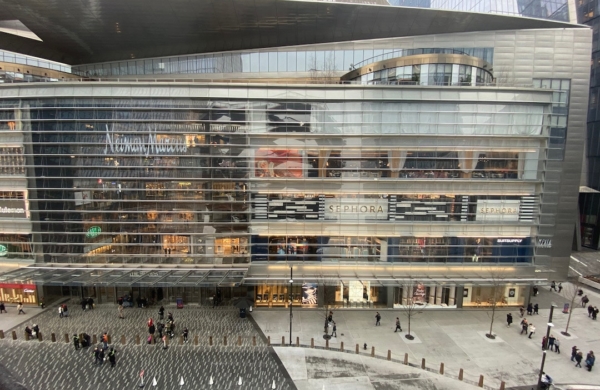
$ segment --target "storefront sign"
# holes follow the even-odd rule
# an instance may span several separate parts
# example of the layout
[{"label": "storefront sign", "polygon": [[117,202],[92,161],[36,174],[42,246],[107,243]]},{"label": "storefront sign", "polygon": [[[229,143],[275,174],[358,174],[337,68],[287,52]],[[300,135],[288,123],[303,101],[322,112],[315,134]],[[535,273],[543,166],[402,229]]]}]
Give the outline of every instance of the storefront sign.
[{"label": "storefront sign", "polygon": [[28,289],[27,288],[22,291],[25,293],[34,293],[35,291],[36,290]]},{"label": "storefront sign", "polygon": [[523,239],[521,238],[500,238],[502,239],[497,239],[496,243],[514,244],[519,244],[523,242]]},{"label": "storefront sign", "polygon": [[520,200],[493,200],[479,199],[477,202],[476,220],[481,221],[519,221],[519,214]]},{"label": "storefront sign", "polygon": [[6,257],[8,254],[8,250],[7,246],[3,245],[0,245],[0,257]]},{"label": "storefront sign", "polygon": [[305,305],[316,305],[318,302],[317,295],[317,291],[318,289],[317,284],[313,283],[303,283],[302,286],[302,304]]},{"label": "storefront sign", "polygon": [[538,238],[537,241],[537,247],[540,248],[548,249],[552,248],[552,239],[546,239]]},{"label": "storefront sign", "polygon": [[0,203],[0,218],[27,218],[27,209],[26,205],[25,200],[18,200],[2,200]]},{"label": "storefront sign", "polygon": [[102,231],[101,227],[97,226],[93,226],[88,229],[86,235],[87,238],[94,238],[100,235]]},{"label": "storefront sign", "polygon": [[104,154],[130,154],[148,157],[152,155],[164,155],[187,153],[188,149],[185,140],[181,137],[173,136],[169,136],[165,134],[157,134],[156,130],[150,129],[147,136],[131,135],[115,134],[114,127],[110,131],[106,124],[106,138]]},{"label": "storefront sign", "polygon": [[388,204],[387,199],[357,199],[335,198],[327,198],[325,201],[325,220],[356,220],[354,221],[370,219],[387,220],[388,216]]}]

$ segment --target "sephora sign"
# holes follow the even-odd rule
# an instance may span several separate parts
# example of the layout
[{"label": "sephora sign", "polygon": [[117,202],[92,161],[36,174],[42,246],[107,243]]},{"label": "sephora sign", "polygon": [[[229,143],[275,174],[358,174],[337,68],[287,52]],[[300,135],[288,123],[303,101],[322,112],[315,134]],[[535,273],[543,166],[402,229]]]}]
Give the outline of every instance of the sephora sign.
[{"label": "sephora sign", "polygon": [[177,136],[168,136],[164,134],[157,134],[156,130],[150,129],[150,127],[147,135],[126,135],[114,133],[114,125],[110,131],[108,125],[106,125],[106,137],[104,155],[113,154],[128,154],[148,157],[152,155],[163,155],[182,154],[187,152],[188,148],[183,137]]}]

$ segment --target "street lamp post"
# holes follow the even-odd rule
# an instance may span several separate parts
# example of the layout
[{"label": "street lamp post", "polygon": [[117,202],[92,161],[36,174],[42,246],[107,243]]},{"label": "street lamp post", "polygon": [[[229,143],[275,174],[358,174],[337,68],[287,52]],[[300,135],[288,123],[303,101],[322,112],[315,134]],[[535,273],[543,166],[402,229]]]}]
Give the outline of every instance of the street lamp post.
[{"label": "street lamp post", "polygon": [[290,330],[289,341],[290,347],[292,344],[292,327],[293,311],[292,313],[293,301],[292,289],[293,279],[293,268],[294,267],[290,266],[290,277],[289,284],[290,282],[289,292],[289,296],[290,316]]},{"label": "street lamp post", "polygon": [[541,365],[539,373],[537,386],[539,390],[540,389],[542,388],[542,374],[544,370],[545,361],[546,357],[546,350],[548,343],[549,338],[551,329],[554,326],[552,322],[554,308],[558,307],[554,303],[551,305],[550,312],[547,327],[546,339],[546,343],[543,343],[543,353]]}]

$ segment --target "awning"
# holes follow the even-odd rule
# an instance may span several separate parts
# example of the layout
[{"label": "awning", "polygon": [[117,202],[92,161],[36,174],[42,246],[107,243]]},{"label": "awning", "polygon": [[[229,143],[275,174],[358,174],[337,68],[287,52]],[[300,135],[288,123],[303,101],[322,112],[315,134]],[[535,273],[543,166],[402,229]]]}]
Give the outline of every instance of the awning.
[{"label": "awning", "polygon": [[167,287],[171,286],[186,287],[235,287],[242,284],[248,270],[248,267],[226,267],[210,268],[170,266],[153,266],[143,265],[135,266],[72,264],[35,264],[30,266],[11,271],[0,275],[0,284],[5,283],[35,284],[53,286],[115,286],[138,287]]}]

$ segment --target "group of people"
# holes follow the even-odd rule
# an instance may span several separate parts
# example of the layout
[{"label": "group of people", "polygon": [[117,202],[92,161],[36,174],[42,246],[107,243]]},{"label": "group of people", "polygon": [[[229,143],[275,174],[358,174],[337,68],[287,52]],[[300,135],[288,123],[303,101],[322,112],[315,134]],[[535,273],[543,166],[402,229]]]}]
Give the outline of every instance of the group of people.
[{"label": "group of people", "polygon": [[29,338],[33,338],[40,339],[41,336],[39,327],[37,324],[33,324],[31,328],[28,325],[27,327],[26,325],[25,332],[28,337]]},{"label": "group of people", "polygon": [[[522,329],[520,333],[521,334],[530,335],[527,337],[531,339],[532,335],[535,334],[536,329],[533,323],[529,323],[527,319],[528,318],[523,318],[520,324]],[[507,315],[507,321],[509,327],[512,322],[512,316],[509,312],[509,315]],[[510,314],[510,320],[508,317],[509,317]]]},{"label": "group of people", "polygon": [[542,340],[542,350],[551,349],[549,350],[557,353],[560,353],[560,340],[552,334],[550,334],[550,335],[547,339],[545,335]]},{"label": "group of people", "polygon": [[599,312],[599,309],[595,306],[589,305],[587,309],[588,313],[588,317],[593,318],[591,319],[596,320]]},{"label": "group of people", "polygon": [[[18,314],[26,314],[23,309],[23,305],[22,302],[19,302],[17,306]],[[2,312],[7,313],[7,311],[4,302],[0,302],[0,314],[2,314]]]},{"label": "group of people", "polygon": [[[149,318],[146,324],[147,325],[148,333],[147,343],[150,344],[156,341],[156,337],[155,335],[158,331],[158,339],[163,341],[163,348],[167,347],[166,341],[167,337],[172,339],[175,335],[175,327],[176,327],[173,315],[170,311],[169,313],[168,311],[166,323],[161,322],[164,318],[164,312],[165,310],[163,306],[161,306],[158,313],[159,315],[159,321],[154,322],[153,318]],[[187,327],[184,327],[182,334],[184,342],[188,342],[189,331]]]},{"label": "group of people", "polygon": [[68,308],[66,304],[61,304],[58,308],[59,318],[68,317]]},{"label": "group of people", "polygon": [[75,350],[79,350],[81,348],[86,348],[91,346],[91,336],[86,333],[81,334],[81,338],[76,334],[73,335],[73,341],[75,349]]},{"label": "group of people", "polygon": [[[94,364],[102,365],[105,360],[107,359],[105,351],[108,349],[101,345],[95,347],[93,352],[94,360]],[[116,367],[116,350],[111,346],[108,352],[108,359],[112,368]]]},{"label": "group of people", "polygon": [[81,302],[80,303],[83,311],[94,309],[94,301],[92,297],[88,297],[90,298],[83,298]]},{"label": "group of people", "polygon": [[[581,363],[583,360],[583,351],[577,348],[578,347],[573,345],[571,355],[571,362],[576,361],[575,367],[579,367],[582,368]],[[591,371],[595,363],[595,356],[593,351],[589,351],[586,356],[585,360],[586,368]]]}]

